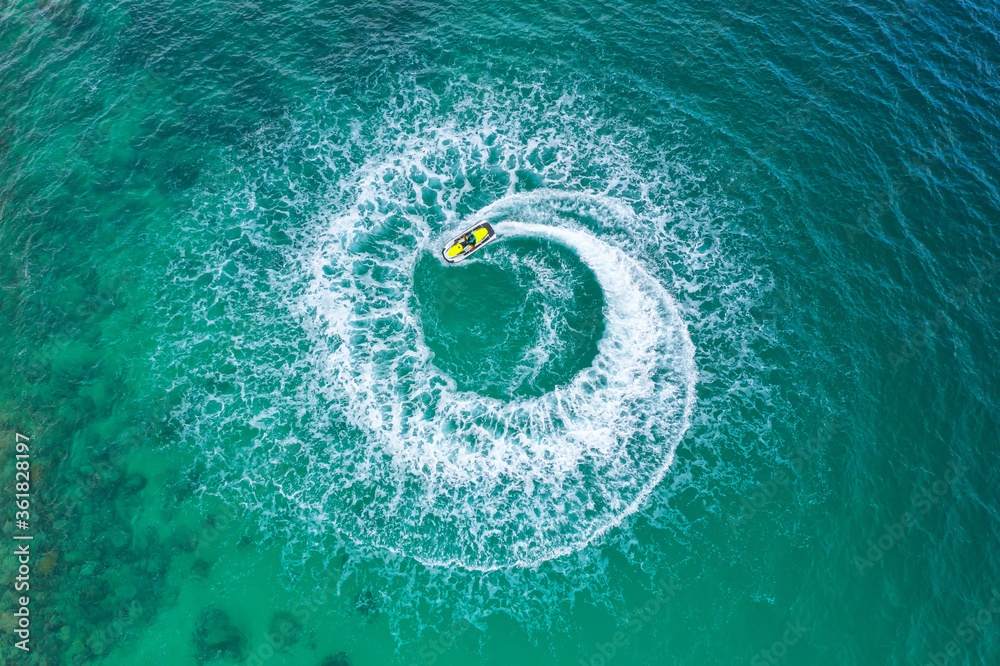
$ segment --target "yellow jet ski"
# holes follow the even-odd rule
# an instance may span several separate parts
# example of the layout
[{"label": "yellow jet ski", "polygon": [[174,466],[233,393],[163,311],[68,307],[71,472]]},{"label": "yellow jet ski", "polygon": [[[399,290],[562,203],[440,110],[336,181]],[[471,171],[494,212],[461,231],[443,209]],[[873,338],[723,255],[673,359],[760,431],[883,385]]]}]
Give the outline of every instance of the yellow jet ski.
[{"label": "yellow jet ski", "polygon": [[484,222],[468,230],[445,245],[442,251],[443,258],[450,263],[458,263],[497,238],[496,232],[489,223]]}]

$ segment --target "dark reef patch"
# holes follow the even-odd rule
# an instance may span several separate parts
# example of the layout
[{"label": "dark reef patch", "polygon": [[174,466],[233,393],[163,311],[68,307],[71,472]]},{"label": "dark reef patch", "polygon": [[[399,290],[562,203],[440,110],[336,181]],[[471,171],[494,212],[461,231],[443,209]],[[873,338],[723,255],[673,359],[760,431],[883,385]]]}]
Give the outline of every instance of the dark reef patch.
[{"label": "dark reef patch", "polygon": [[269,637],[277,651],[283,651],[288,649],[296,644],[301,640],[303,627],[301,622],[290,612],[277,612],[272,617],[269,624],[268,631]]},{"label": "dark reef patch", "polygon": [[326,657],[320,662],[319,666],[350,666],[350,662],[346,653],[342,652],[334,655],[330,655]]},{"label": "dark reef patch", "polygon": [[221,609],[213,607],[204,610],[197,621],[193,638],[196,658],[201,662],[224,658],[240,662],[246,659],[249,649],[249,642],[246,634],[233,624],[229,616]]},{"label": "dark reef patch", "polygon": [[354,607],[356,612],[365,618],[369,622],[374,621],[378,616],[381,610],[382,602],[380,595],[371,589],[367,588],[356,594]]}]

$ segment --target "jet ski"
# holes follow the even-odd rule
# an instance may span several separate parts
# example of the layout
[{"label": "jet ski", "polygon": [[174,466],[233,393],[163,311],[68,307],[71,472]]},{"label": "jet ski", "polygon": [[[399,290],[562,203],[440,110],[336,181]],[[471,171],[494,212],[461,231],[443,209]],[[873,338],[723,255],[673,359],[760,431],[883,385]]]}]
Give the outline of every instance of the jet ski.
[{"label": "jet ski", "polygon": [[473,227],[446,244],[442,250],[443,259],[450,263],[459,263],[489,243],[497,238],[497,234],[489,223],[483,222]]}]

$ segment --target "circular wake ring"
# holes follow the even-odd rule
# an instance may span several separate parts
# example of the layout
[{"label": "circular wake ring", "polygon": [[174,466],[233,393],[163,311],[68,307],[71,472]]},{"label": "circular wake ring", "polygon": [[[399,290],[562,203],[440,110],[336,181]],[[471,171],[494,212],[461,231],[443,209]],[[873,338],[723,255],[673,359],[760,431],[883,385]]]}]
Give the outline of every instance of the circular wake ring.
[{"label": "circular wake ring", "polygon": [[[432,355],[423,341],[419,317],[407,306],[417,254],[438,240],[419,228],[397,232],[397,241],[359,252],[356,219],[336,219],[316,258],[308,300],[319,319],[322,388],[329,401],[340,405],[352,429],[360,431],[353,445],[333,447],[329,468],[335,480],[323,498],[324,509],[351,538],[407,555],[429,565],[455,564],[479,570],[531,565],[580,549],[637,510],[667,471],[690,419],[695,381],[694,349],[673,297],[636,259],[586,230],[566,223],[566,208],[618,215],[629,214],[613,200],[591,195],[539,191],[503,198],[465,221],[490,220],[502,238],[530,237],[569,247],[594,274],[604,293],[604,332],[592,364],[546,394],[506,401],[456,389],[455,382],[432,363]],[[411,233],[417,242],[411,250],[398,240]]]}]

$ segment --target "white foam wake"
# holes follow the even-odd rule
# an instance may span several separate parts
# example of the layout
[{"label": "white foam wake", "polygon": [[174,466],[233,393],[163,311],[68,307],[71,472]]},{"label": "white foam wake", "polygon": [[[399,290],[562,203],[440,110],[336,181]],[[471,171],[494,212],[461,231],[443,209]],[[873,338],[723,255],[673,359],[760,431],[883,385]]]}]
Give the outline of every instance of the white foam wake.
[{"label": "white foam wake", "polygon": [[503,238],[532,237],[569,247],[595,275],[604,292],[604,333],[592,364],[546,394],[506,401],[458,390],[454,381],[435,366],[423,338],[418,313],[411,311],[412,275],[417,256],[440,241],[420,225],[401,222],[389,240],[364,244],[356,216],[336,217],[310,260],[312,279],[305,298],[306,312],[316,323],[318,391],[347,418],[342,444],[329,448],[328,486],[316,508],[352,538],[410,556],[428,564],[455,564],[474,569],[527,566],[580,549],[634,512],[665,474],[688,423],[694,397],[694,349],[673,298],[643,266],[623,250],[570,223],[563,213],[568,209],[625,215],[612,199],[593,195],[537,191],[504,197],[462,224],[489,219]]}]

